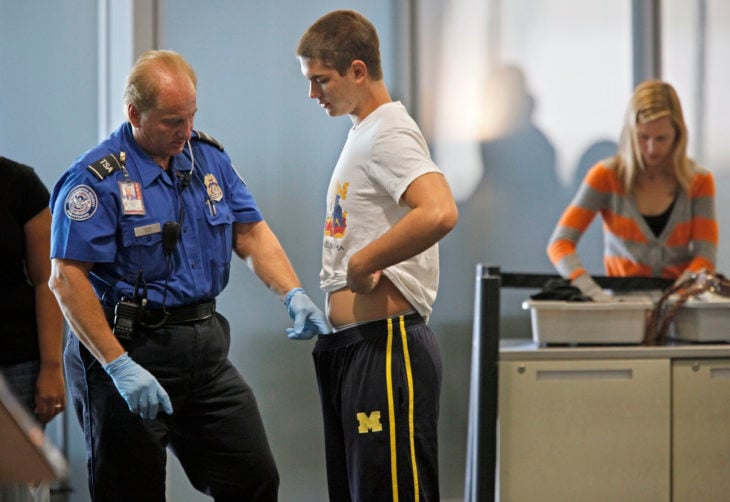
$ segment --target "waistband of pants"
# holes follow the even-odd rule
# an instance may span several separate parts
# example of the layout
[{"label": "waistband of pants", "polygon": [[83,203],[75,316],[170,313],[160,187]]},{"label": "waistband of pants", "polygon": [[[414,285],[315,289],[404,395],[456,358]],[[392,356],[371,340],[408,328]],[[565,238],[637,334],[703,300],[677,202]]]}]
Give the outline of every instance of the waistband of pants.
[{"label": "waistband of pants", "polygon": [[387,328],[389,320],[392,321],[394,331],[399,329],[400,318],[403,318],[404,326],[407,328],[419,324],[425,323],[424,319],[415,311],[391,316],[386,318],[343,326],[337,329],[332,333],[324,335],[319,335],[314,350],[323,350],[332,349],[345,346],[369,338],[383,336],[387,334]]},{"label": "waistband of pants", "polygon": [[[155,325],[163,323],[170,324],[178,324],[194,322],[204,320],[213,316],[216,311],[216,300],[212,299],[181,306],[161,309],[145,309],[141,318],[142,323],[150,325]],[[115,308],[104,306],[104,311],[108,321],[112,325],[114,321],[115,313]]]}]

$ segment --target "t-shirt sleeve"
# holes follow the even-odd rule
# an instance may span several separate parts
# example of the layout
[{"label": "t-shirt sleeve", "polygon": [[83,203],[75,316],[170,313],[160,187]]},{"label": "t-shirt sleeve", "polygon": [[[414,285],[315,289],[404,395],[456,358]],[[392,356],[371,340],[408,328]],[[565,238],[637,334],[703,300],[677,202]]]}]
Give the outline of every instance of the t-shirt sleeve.
[{"label": "t-shirt sleeve", "polygon": [[21,165],[21,169],[18,172],[19,176],[16,180],[16,188],[12,192],[16,198],[15,205],[17,208],[16,214],[18,219],[18,223],[22,226],[48,206],[50,195],[48,190],[33,168]]},{"label": "t-shirt sleeve", "polygon": [[243,223],[253,223],[263,220],[263,216],[257,205],[254,197],[248,186],[236,168],[231,164],[228,170],[228,180],[229,188],[231,193],[229,201],[236,222]]},{"label": "t-shirt sleeve", "polygon": [[100,182],[85,169],[71,169],[61,178],[54,189],[51,199],[52,222],[51,231],[51,257],[97,263],[114,261],[117,251],[117,241],[116,237],[118,214],[117,203],[114,199],[114,180],[106,179]]},{"label": "t-shirt sleeve", "polygon": [[431,158],[422,136],[415,130],[404,128],[398,128],[381,135],[373,144],[372,157],[373,167],[368,174],[390,194],[394,201],[399,202],[404,192],[415,179],[427,173],[440,171]]}]

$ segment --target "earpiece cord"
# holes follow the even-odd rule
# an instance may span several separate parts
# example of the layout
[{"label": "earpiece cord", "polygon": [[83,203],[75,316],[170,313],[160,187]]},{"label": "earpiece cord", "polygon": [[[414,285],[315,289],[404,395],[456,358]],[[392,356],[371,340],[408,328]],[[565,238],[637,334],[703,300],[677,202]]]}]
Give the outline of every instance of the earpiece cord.
[{"label": "earpiece cord", "polygon": [[[131,276],[123,276],[115,280],[105,288],[100,299],[100,303],[103,305],[106,298],[107,294],[113,291],[114,286],[121,281],[127,280],[131,279]],[[114,300],[118,302],[118,299]]]},{"label": "earpiece cord", "polygon": [[[185,214],[185,207],[183,197],[183,193],[191,181],[194,173],[195,163],[193,151],[189,139],[187,143],[191,161],[191,169],[183,178],[179,195],[179,201],[180,205],[178,222],[181,232]],[[170,314],[166,308],[166,302],[169,280],[173,272],[172,253],[166,253],[168,273],[164,283],[162,304],[161,307],[163,314],[162,320],[154,324],[141,323],[146,327],[154,329],[161,327],[166,321]]]}]

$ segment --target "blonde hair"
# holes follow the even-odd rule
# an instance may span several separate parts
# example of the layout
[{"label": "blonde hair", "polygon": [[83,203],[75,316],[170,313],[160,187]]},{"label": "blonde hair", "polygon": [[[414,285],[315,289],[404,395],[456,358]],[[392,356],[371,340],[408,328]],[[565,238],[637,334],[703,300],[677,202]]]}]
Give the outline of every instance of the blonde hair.
[{"label": "blonde hair", "polygon": [[669,117],[676,132],[672,155],[673,174],[684,191],[689,192],[692,175],[692,164],[687,155],[688,132],[684,119],[681,104],[674,88],[668,83],[657,80],[650,80],[641,83],[636,88],[629,103],[625,117],[625,121],[620,139],[618,154],[615,158],[618,166],[618,174],[624,185],[624,189],[629,194],[632,190],[638,173],[645,169],[643,158],[640,151],[636,124],[644,124],[665,117]]},{"label": "blonde hair", "polygon": [[140,56],[129,73],[124,91],[124,99],[125,105],[133,104],[141,113],[147,111],[155,107],[160,88],[160,75],[164,73],[175,75],[188,75],[195,89],[197,86],[197,76],[191,65],[178,53],[168,50],[152,50],[144,53]]}]

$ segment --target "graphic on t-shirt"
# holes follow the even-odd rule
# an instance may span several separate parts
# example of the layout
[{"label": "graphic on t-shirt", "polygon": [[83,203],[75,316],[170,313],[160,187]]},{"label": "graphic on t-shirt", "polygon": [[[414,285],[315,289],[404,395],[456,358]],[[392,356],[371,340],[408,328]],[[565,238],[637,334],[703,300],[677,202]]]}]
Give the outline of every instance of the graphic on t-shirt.
[{"label": "graphic on t-shirt", "polygon": [[343,185],[337,184],[334,206],[331,211],[325,222],[324,235],[339,238],[343,238],[346,232],[346,223],[347,213],[340,204],[341,200],[346,200],[349,182],[345,182]]}]

